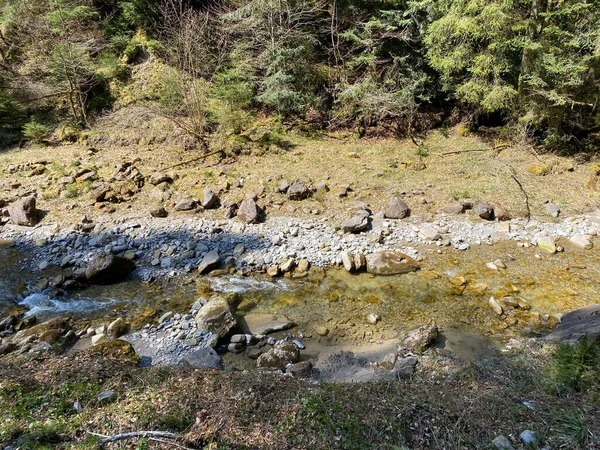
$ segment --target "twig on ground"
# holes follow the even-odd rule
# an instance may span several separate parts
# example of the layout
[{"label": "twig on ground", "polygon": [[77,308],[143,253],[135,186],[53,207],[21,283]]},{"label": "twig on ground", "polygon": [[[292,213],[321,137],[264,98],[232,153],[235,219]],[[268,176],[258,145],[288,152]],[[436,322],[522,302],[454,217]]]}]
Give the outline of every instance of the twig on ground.
[{"label": "twig on ground", "polygon": [[465,153],[477,152],[496,151],[498,155],[502,149],[503,149],[509,146],[509,144],[502,144],[492,147],[494,148],[477,149],[461,150],[442,153],[442,154],[438,155],[439,157],[443,157],[460,154]]},{"label": "twig on ground", "polygon": [[202,155],[183,162],[178,163],[174,165],[161,169],[163,171],[169,170],[186,164],[200,160],[219,153],[222,153],[222,150],[215,150],[215,151],[207,153]]},{"label": "twig on ground", "polygon": [[145,431],[131,432],[123,433],[111,436],[108,436],[93,432],[88,431],[89,434],[100,437],[102,438],[99,441],[100,447],[108,443],[124,440],[136,438],[147,438],[151,439],[162,438],[176,439],[177,435],[173,433],[160,431]]}]

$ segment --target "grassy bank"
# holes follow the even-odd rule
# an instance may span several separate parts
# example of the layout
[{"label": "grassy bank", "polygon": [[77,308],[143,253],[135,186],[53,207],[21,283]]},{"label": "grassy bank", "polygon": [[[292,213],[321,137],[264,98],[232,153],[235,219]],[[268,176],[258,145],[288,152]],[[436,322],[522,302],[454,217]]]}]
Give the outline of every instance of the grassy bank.
[{"label": "grassy bank", "polygon": [[[433,449],[492,448],[491,440],[501,433],[516,442],[521,431],[531,428],[542,443],[552,448],[585,449],[598,448],[597,434],[600,430],[600,406],[597,373],[586,379],[590,366],[578,375],[565,370],[582,356],[568,350],[562,356],[535,345],[466,366],[439,354],[424,358],[416,376],[408,382],[349,384],[313,383],[261,372],[228,372],[157,368],[143,369],[137,367],[134,359],[96,350],[68,358],[54,356],[42,359],[19,358],[3,359],[0,364],[0,443],[16,442],[21,449],[90,449],[98,447],[99,436],[142,430],[162,430],[178,434],[177,445],[197,449]],[[106,448],[176,448],[174,444],[143,439],[135,439],[112,444]],[[97,393],[113,390],[115,396],[107,402],[97,401]],[[574,377],[586,382],[579,387],[569,384]],[[75,401],[81,405],[80,412],[73,408]],[[567,390],[556,391],[559,384]],[[557,377],[557,366],[563,377]]]}]

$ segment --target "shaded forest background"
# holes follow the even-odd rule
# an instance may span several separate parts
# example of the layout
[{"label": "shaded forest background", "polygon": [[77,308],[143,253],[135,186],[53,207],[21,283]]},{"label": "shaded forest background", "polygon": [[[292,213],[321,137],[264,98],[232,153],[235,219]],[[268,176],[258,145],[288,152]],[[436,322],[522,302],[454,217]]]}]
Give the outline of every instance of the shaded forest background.
[{"label": "shaded forest background", "polygon": [[272,128],[293,126],[305,131],[353,129],[361,136],[372,133],[412,137],[429,128],[460,123],[466,132],[491,125],[510,139],[527,140],[551,150],[594,150],[598,146],[600,126],[598,103],[600,96],[600,0],[426,0],[404,1],[336,0],[323,1],[263,0],[196,1],[173,0],[0,0],[0,126],[14,135],[34,141],[81,139],[96,117],[114,109],[141,104],[170,119],[197,140],[205,150],[235,145],[259,122],[269,118]]}]

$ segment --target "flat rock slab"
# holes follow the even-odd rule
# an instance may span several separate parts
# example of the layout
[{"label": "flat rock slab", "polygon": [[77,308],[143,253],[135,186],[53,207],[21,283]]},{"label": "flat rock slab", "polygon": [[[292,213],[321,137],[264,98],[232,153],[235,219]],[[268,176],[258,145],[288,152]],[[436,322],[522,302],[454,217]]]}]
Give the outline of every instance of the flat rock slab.
[{"label": "flat rock slab", "polygon": [[295,326],[295,323],[285,316],[272,314],[251,313],[244,316],[241,325],[245,332],[254,335],[263,335],[279,331],[286,330]]},{"label": "flat rock slab", "polygon": [[400,252],[384,251],[367,255],[366,256],[366,260],[367,272],[376,275],[394,275],[403,274],[416,271],[419,269],[419,265],[415,260]]},{"label": "flat rock slab", "polygon": [[563,316],[561,321],[556,327],[553,332],[548,335],[546,339],[553,342],[569,340],[580,340],[586,337],[591,340],[600,342],[600,304],[596,304],[585,308],[573,311]]}]

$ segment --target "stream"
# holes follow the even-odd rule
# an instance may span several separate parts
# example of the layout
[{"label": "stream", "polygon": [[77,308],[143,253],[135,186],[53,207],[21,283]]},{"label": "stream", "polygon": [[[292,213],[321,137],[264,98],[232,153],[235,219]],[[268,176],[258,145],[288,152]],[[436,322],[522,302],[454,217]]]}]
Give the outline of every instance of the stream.
[{"label": "stream", "polygon": [[[580,250],[567,246],[565,253],[541,254],[539,249],[518,247],[513,241],[490,245],[474,246],[468,251],[425,249],[421,271],[400,276],[377,277],[367,274],[350,274],[342,269],[311,270],[309,277],[298,279],[270,279],[263,275],[244,277],[234,275],[215,277],[190,275],[162,279],[149,283],[133,278],[122,283],[108,286],[92,286],[83,290],[59,295],[50,292],[32,293],[42,277],[57,275],[61,270],[33,273],[22,268],[30,257],[16,247],[0,244],[0,315],[16,310],[35,315],[41,320],[63,315],[71,315],[80,328],[104,324],[124,315],[136,330],[153,321],[164,311],[186,311],[201,296],[209,297],[213,292],[239,292],[243,298],[237,313],[260,312],[284,314],[298,325],[293,332],[304,334],[308,355],[343,349],[365,348],[375,353],[381,353],[405,332],[433,320],[443,332],[438,345],[467,362],[489,355],[495,344],[513,337],[541,336],[551,330],[563,314],[598,302],[597,284],[600,279],[600,254],[595,250]],[[491,296],[497,299],[510,297],[522,305],[499,317],[488,304]],[[226,355],[228,363],[246,367],[248,362],[238,355]],[[485,263],[499,259],[506,264],[507,270],[491,270]],[[366,317],[372,313],[381,318],[377,324],[368,323]]]}]

